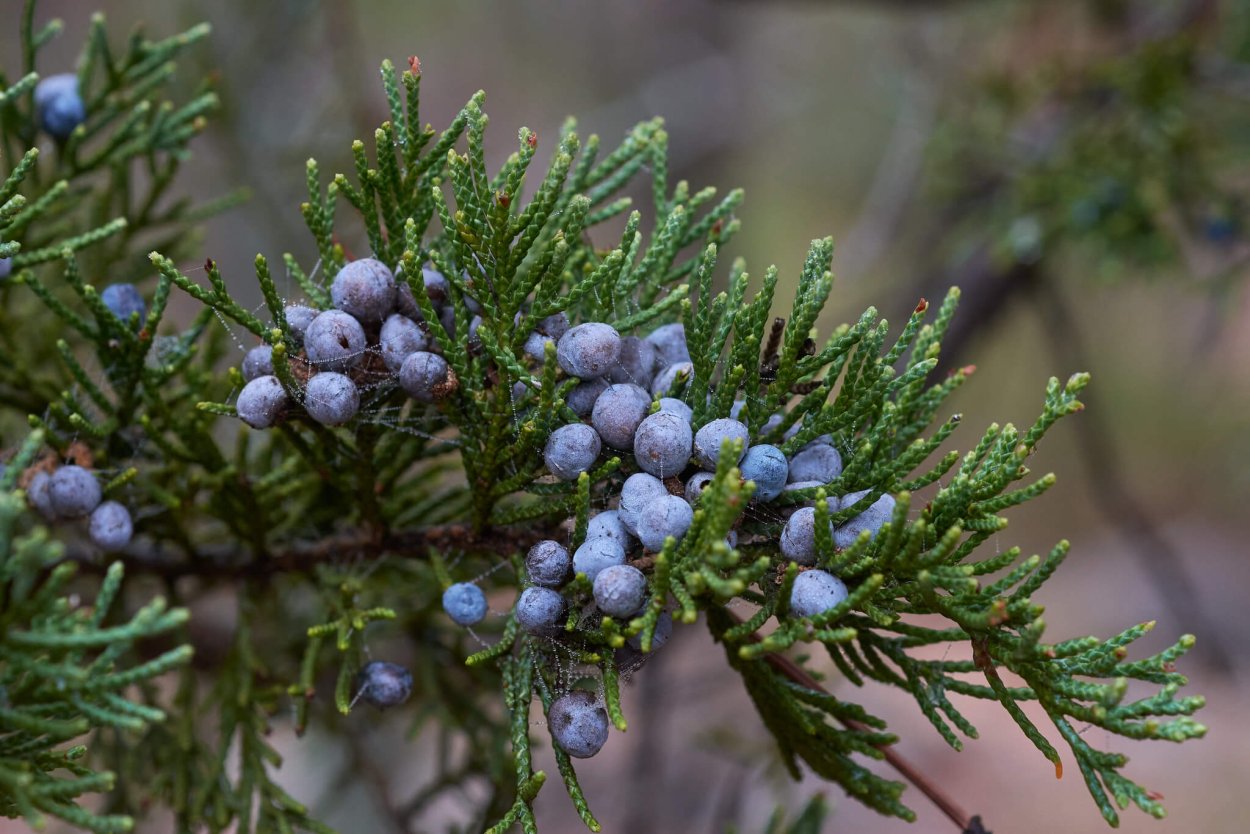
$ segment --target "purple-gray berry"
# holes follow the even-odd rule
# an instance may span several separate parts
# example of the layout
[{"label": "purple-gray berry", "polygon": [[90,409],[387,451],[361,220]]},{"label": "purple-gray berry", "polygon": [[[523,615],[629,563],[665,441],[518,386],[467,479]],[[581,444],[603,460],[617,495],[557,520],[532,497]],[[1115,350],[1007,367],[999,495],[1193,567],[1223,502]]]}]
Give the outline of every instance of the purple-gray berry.
[{"label": "purple-gray berry", "polygon": [[639,425],[634,438],[635,459],[641,469],[654,476],[661,478],[679,475],[686,466],[690,458],[693,436],[690,424],[679,415],[669,412],[660,411],[645,418]]},{"label": "purple-gray berry", "polygon": [[290,305],[284,308],[284,316],[293,339],[298,344],[303,344],[307,330],[315,318],[319,315],[320,311],[304,305]]},{"label": "purple-gray berry", "polygon": [[437,307],[446,304],[450,298],[450,285],[448,279],[440,272],[432,268],[422,268],[422,279],[426,293],[433,305]]},{"label": "purple-gray berry", "polygon": [[666,366],[678,363],[690,362],[691,358],[688,350],[683,323],[678,322],[659,327],[646,337],[646,341],[652,344],[656,350],[658,358],[656,363],[660,366]]},{"label": "purple-gray berry", "polygon": [[305,334],[305,349],[308,360],[322,370],[344,371],[355,367],[363,360],[367,344],[364,330],[359,321],[348,313],[338,310],[329,310],[319,314],[309,326]]},{"label": "purple-gray berry", "polygon": [[389,316],[383,324],[379,336],[380,351],[385,364],[392,373],[398,373],[405,360],[414,353],[428,350],[429,341],[424,331],[412,319],[397,313]]},{"label": "purple-gray berry", "polygon": [[679,496],[665,495],[649,503],[639,514],[637,524],[637,536],[648,551],[661,551],[666,537],[671,536],[680,541],[693,522],[693,511],[690,505]]},{"label": "purple-gray berry", "polygon": [[655,374],[656,350],[651,343],[634,336],[622,337],[620,351],[617,361],[609,371],[608,378],[612,383],[632,383],[648,390]]},{"label": "purple-gray berry", "polygon": [[486,597],[477,585],[465,581],[449,586],[442,595],[442,608],[457,625],[471,626],[481,621],[486,615],[488,608]]},{"label": "purple-gray berry", "polygon": [[607,567],[599,572],[593,583],[593,594],[596,604],[600,610],[612,617],[627,617],[636,612],[644,602],[647,588],[646,579],[642,572],[630,565],[624,564]]},{"label": "purple-gray berry", "polygon": [[322,372],[311,377],[306,386],[304,406],[309,415],[318,422],[330,426],[340,425],[351,420],[359,410],[359,392],[354,382],[347,376],[334,372]]},{"label": "purple-gray berry", "polygon": [[565,312],[561,311],[546,317],[539,321],[536,329],[539,333],[557,341],[569,330],[569,321]]},{"label": "purple-gray berry", "polygon": [[358,672],[356,681],[359,698],[376,707],[382,709],[398,705],[407,700],[411,692],[413,681],[411,673],[406,669],[398,664],[382,661],[371,661]]},{"label": "purple-gray berry", "polygon": [[750,446],[739,465],[742,479],[754,481],[755,485],[754,498],[763,501],[769,501],[781,494],[787,481],[788,465],[785,455],[779,448],[766,444]]},{"label": "purple-gray berry", "polygon": [[653,396],[661,398],[678,397],[684,392],[693,374],[693,364],[689,362],[679,362],[664,367],[658,372],[652,381],[650,390]]},{"label": "purple-gray berry", "polygon": [[548,713],[549,728],[554,742],[570,756],[578,758],[590,758],[599,752],[607,741],[609,733],[609,723],[607,713],[592,694],[583,690],[573,690],[555,699],[552,703]]},{"label": "purple-gray berry", "polygon": [[790,597],[790,610],[793,615],[800,617],[812,617],[825,613],[849,597],[848,590],[842,580],[823,570],[813,569],[801,573],[795,578]]},{"label": "purple-gray berry", "polygon": [[807,447],[795,454],[790,460],[788,482],[815,481],[826,484],[837,478],[842,473],[843,465],[839,452],[830,444],[818,443]]},{"label": "purple-gray berry", "polygon": [[613,449],[630,450],[634,445],[634,435],[644,418],[648,416],[651,400],[647,392],[637,385],[630,383],[612,385],[598,397],[592,410],[591,423],[603,442]]},{"label": "purple-gray berry", "polygon": [[10,276],[12,269],[12,257],[4,257],[0,259],[0,280],[6,279]]},{"label": "purple-gray berry", "polygon": [[515,613],[518,624],[529,633],[538,634],[549,633],[555,628],[564,612],[564,599],[558,591],[543,586],[532,586],[523,590],[516,602]]},{"label": "purple-gray berry", "polygon": [[619,357],[621,342],[618,332],[609,325],[598,322],[588,322],[569,329],[557,342],[557,360],[561,368],[568,374],[584,380],[598,378],[608,373]]},{"label": "purple-gray berry", "polygon": [[[804,507],[797,510],[791,515],[783,529],[780,539],[780,552],[787,558],[801,565],[814,565],[816,560],[815,523],[815,509],[811,507]],[[836,511],[836,499],[827,499],[827,506],[831,502],[830,511]],[[829,530],[832,534],[832,525]]]},{"label": "purple-gray berry", "polygon": [[549,470],[560,479],[567,481],[576,479],[580,473],[588,470],[600,453],[602,444],[599,436],[592,427],[581,423],[576,423],[560,427],[551,433],[544,448],[544,460]]},{"label": "purple-gray berry", "polygon": [[394,275],[384,263],[374,258],[363,258],[348,263],[341,268],[331,284],[331,296],[334,306],[364,323],[378,325],[395,309],[397,292]]},{"label": "purple-gray berry", "polygon": [[130,323],[132,315],[138,314],[138,319],[141,325],[146,317],[146,303],[136,287],[130,283],[114,283],[104,288],[100,295],[100,299],[113,315],[126,324]]},{"label": "purple-gray berry", "polygon": [[669,493],[660,478],[644,473],[635,473],[627,478],[621,489],[618,513],[618,518],[627,531],[636,536],[638,514],[651,502]]},{"label": "purple-gray berry", "polygon": [[57,513],[52,504],[49,488],[51,480],[51,475],[45,471],[41,470],[34,474],[28,484],[26,491],[28,502],[46,520],[51,521],[57,519]]},{"label": "purple-gray berry", "polygon": [[529,356],[539,363],[543,362],[545,358],[546,343],[555,343],[555,340],[536,331],[532,331],[526,339],[522,350]]},{"label": "purple-gray berry", "polygon": [[701,471],[694,474],[687,480],[684,493],[686,500],[692,507],[697,506],[701,498],[702,492],[715,476],[712,472]]},{"label": "purple-gray berry", "polygon": [[400,368],[398,376],[400,386],[408,395],[419,402],[432,403],[445,399],[455,389],[454,378],[449,365],[443,357],[426,351],[417,351],[407,356]]},{"label": "purple-gray berry", "polygon": [[621,544],[609,537],[588,539],[575,551],[572,564],[575,573],[584,575],[593,583],[601,571],[611,566],[625,564],[625,552]]},{"label": "purple-gray berry", "polygon": [[694,455],[699,464],[706,470],[715,470],[720,456],[722,443],[727,440],[736,440],[741,442],[735,463],[741,460],[746,451],[749,438],[749,432],[746,426],[739,421],[728,418],[719,418],[708,423],[699,429],[694,438]]},{"label": "purple-gray berry", "polygon": [[617,542],[624,550],[629,550],[634,543],[632,536],[621,520],[619,511],[615,510],[599,512],[589,520],[586,536],[587,540],[594,538],[608,538]]},{"label": "purple-gray berry", "polygon": [[125,506],[115,501],[106,501],[99,504],[90,515],[88,527],[89,536],[94,544],[107,552],[119,551],[129,543],[133,535],[133,523],[131,515]]},{"label": "purple-gray berry", "polygon": [[245,381],[249,382],[261,376],[274,374],[272,359],[272,345],[261,345],[251,349],[246,353],[241,366],[242,375]]},{"label": "purple-gray berry", "polygon": [[659,400],[659,410],[676,414],[684,419],[688,424],[693,418],[693,409],[682,400],[670,397],[664,397]]},{"label": "purple-gray berry", "polygon": [[65,73],[48,76],[39,81],[34,90],[34,103],[40,126],[50,135],[62,141],[68,138],[73,132],[86,118],[85,105],[79,91],[77,74]]},{"label": "purple-gray berry", "polygon": [[[673,622],[671,614],[666,610],[661,612],[657,619],[651,642],[650,651],[654,652],[663,647],[671,637],[673,629]],[[636,651],[642,652],[642,634],[640,633],[627,639],[627,645]]]},{"label": "purple-gray berry", "polygon": [[563,584],[567,578],[572,564],[571,558],[566,548],[554,540],[543,540],[534,545],[528,552],[526,559],[527,576],[532,584],[550,587],[557,587]]},{"label": "purple-gray berry", "polygon": [[579,417],[586,418],[592,414],[594,406],[598,399],[609,387],[609,383],[605,377],[581,382],[570,390],[566,398],[566,403]]},{"label": "purple-gray berry", "polygon": [[101,487],[92,473],[84,468],[76,465],[67,465],[59,468],[52,475],[48,487],[50,502],[57,515],[62,518],[78,518],[88,515],[100,504],[102,497]]},{"label": "purple-gray berry", "polygon": [[236,402],[236,410],[239,417],[252,428],[261,429],[271,427],[277,420],[288,403],[288,396],[276,376],[266,375],[255,378],[247,383],[241,391]]},{"label": "purple-gray berry", "polygon": [[[834,543],[839,548],[851,547],[865,529],[870,532],[871,537],[875,537],[883,525],[891,520],[895,507],[895,499],[890,494],[883,494],[866,509],[834,530]],[[840,509],[849,509],[873,491],[864,490],[843,496],[840,503]]]}]

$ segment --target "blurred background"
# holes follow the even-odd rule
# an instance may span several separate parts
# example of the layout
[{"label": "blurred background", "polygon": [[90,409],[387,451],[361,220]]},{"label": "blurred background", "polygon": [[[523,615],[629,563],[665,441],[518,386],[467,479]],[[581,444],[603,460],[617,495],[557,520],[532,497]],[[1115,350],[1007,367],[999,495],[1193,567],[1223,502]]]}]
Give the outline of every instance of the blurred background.
[{"label": "blurred background", "polygon": [[[1129,775],[1165,794],[1171,817],[1159,823],[1130,810],[1121,825],[1132,832],[1243,832],[1244,786],[1250,782],[1244,714],[1250,627],[1247,499],[1250,495],[1250,329],[1243,197],[1250,173],[1250,3],[1206,0],[893,0],[762,2],[460,2],[332,0],[107,0],[99,3],[115,25],[140,20],[157,37],[208,19],[215,34],[181,69],[184,85],[215,72],[224,107],[197,146],[183,186],[204,199],[246,184],[251,200],[208,224],[202,248],[243,293],[254,292],[251,259],[290,251],[310,263],[314,248],[299,215],[305,159],[315,156],[324,171],[351,171],[350,145],[387,117],[376,69],[382,59],[421,59],[423,118],[441,130],[476,89],[487,90],[489,167],[503,162],[523,125],[538,131],[543,166],[567,114],[610,146],[638,121],[662,114],[670,135],[672,182],[746,188],[742,231],[727,249],[757,275],[774,262],[792,287],[811,238],[833,235],[838,283],[821,329],[855,318],[871,303],[900,325],[922,296],[937,303],[953,283],[965,296],[943,363],[978,367],[952,404],[966,417],[956,447],[966,450],[990,421],[1028,423],[1039,413],[1046,379],[1084,369],[1094,374],[1086,412],[1059,425],[1030,468],[1059,474],[1058,488],[1016,512],[996,546],[1045,553],[1060,537],[1072,540],[1073,554],[1043,594],[1052,640],[1112,632],[1145,619],[1160,621],[1145,649],[1157,650],[1189,630],[1200,642],[1181,667],[1207,699],[1208,738],[1179,747],[1101,738],[1097,743],[1130,754]],[[760,832],[778,803],[793,811],[822,790],[832,805],[827,831],[952,832],[950,823],[914,789],[906,794],[919,822],[884,820],[814,780],[791,784],[736,677],[700,628],[685,628],[628,686],[629,731],[579,770],[592,805],[608,832]],[[946,747],[905,694],[876,688],[849,694],[890,719],[902,752],[997,834],[1106,829],[1074,766],[1061,781],[997,705],[967,705],[983,736],[958,754]],[[469,814],[455,794],[405,821],[402,810],[413,787],[427,775],[420,740],[405,742],[402,720],[352,715],[350,744],[290,738],[284,772],[294,791],[341,831],[437,831]],[[44,0],[40,15],[64,17],[63,55],[72,61],[92,3]],[[584,831],[557,783],[537,803],[543,832]],[[0,54],[16,49],[16,27],[0,27]]]}]

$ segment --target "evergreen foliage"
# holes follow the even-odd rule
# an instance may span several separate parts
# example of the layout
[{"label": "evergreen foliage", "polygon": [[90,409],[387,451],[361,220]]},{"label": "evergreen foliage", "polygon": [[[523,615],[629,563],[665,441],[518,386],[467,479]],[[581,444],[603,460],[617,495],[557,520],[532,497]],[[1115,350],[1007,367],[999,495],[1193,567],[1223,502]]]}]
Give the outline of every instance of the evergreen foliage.
[{"label": "evergreen foliage", "polygon": [[[37,50],[57,28],[36,29],[26,3],[22,77],[0,82],[6,184],[0,198],[0,256],[12,256],[16,274],[0,287],[5,431],[26,416],[34,430],[7,461],[0,498],[0,811],[35,823],[50,814],[92,831],[121,831],[153,803],[172,810],[180,830],[328,831],[275,781],[280,758],[265,736],[290,714],[298,733],[367,706],[358,675],[383,640],[404,638],[394,658],[412,671],[411,728],[439,738],[438,776],[408,806],[413,816],[442,791],[480,777],[491,787],[475,830],[538,829],[531,803],[550,776],[533,768],[531,709],[583,689],[601,703],[615,734],[628,726],[619,700],[625,653],[658,650],[670,615],[687,628],[703,616],[797,778],[801,763],[881,813],[911,819],[902,785],[864,767],[895,740],[882,717],[786,675],[774,659],[797,644],[817,644],[851,683],[901,687],[953,748],[977,733],[951,695],[998,701],[1058,772],[1061,757],[1019,705],[1035,700],[1061,734],[1108,823],[1129,803],[1162,817],[1158,799],[1121,773],[1127,757],[1093,748],[1076,729],[1090,724],[1127,738],[1181,741],[1203,734],[1175,663],[1193,641],[1132,661],[1127,648],[1151,627],[1145,622],[1113,637],[1044,642],[1042,608],[1031,599],[1069,553],[1063,541],[1044,557],[979,548],[1008,524],[1003,513],[1052,487],[1055,476],[1030,474],[1025,462],[1057,420],[1078,411],[1086,374],[1048,382],[1039,418],[1028,428],[991,424],[967,454],[940,451],[962,421],[942,407],[971,371],[931,378],[960,293],[953,289],[935,310],[922,299],[896,336],[873,308],[819,340],[813,327],[832,290],[831,239],[813,241],[786,316],[774,319],[778,268],[755,280],[740,260],[721,270],[721,249],[735,236],[740,193],[668,183],[667,136],[659,119],[638,125],[611,151],[565,124],[548,170],[525,197],[539,138],[527,128],[499,172],[486,170],[484,94],[475,94],[442,133],[419,122],[420,65],[380,70],[391,118],[352,149],[356,170],[329,176],[310,159],[303,215],[314,243],[307,253],[254,261],[265,312],[245,308],[211,258],[200,275],[182,265],[191,224],[220,206],[163,202],[214,97],[207,89],[179,107],[156,101],[180,50],[206,33],[203,27],[155,44],[136,36],[116,58],[97,17],[77,71],[88,117],[43,165],[31,102]],[[730,418],[788,457],[822,439],[841,452],[837,476],[758,501],[737,467],[748,446],[735,434],[699,456],[714,468],[685,529],[630,563],[646,575],[648,602],[630,617],[603,617],[584,573],[557,590],[565,608],[554,630],[526,632],[513,611],[465,630],[443,612],[443,592],[457,582],[479,582],[495,602],[527,586],[523,555],[542,539],[575,550],[586,542],[591,520],[640,468],[634,455],[606,447],[568,479],[548,475],[543,451],[557,428],[585,424],[567,402],[581,382],[561,369],[551,316],[639,337],[680,321],[690,358],[655,394],[682,399],[695,429]],[[335,306],[326,284],[354,259],[348,244],[389,269],[430,345],[424,354],[445,363],[427,396],[414,397],[378,346],[377,321],[355,366],[338,370],[359,392],[358,412],[333,427],[307,399],[313,370],[287,308],[286,284],[319,312]],[[49,532],[23,504],[33,474],[70,459],[103,475],[104,494],[135,509],[135,540],[120,553],[102,555],[68,522]],[[814,501],[814,564],[847,583],[849,597],[815,617],[794,617],[788,603],[799,568],[777,549],[787,513]],[[236,419],[243,372],[223,366],[225,330],[214,319],[266,346],[282,399],[264,431]],[[222,584],[231,590],[238,621],[207,676],[191,666],[186,612],[163,602],[189,603]],[[156,270],[146,318],[119,319],[99,298],[105,280],[149,286]],[[554,747],[559,777],[587,827],[600,830],[567,752]],[[894,510],[841,549],[833,536],[888,495]],[[164,315],[175,290],[204,306],[184,330]],[[972,661],[921,660],[918,647],[970,643]],[[648,222],[621,191],[638,179],[649,189]],[[787,830],[816,831],[825,809],[815,800]],[[94,577],[86,608],[69,585],[75,568]],[[87,792],[107,795],[102,814],[73,803]],[[622,229],[615,247],[594,244],[608,222]],[[727,606],[737,600],[754,613],[742,621]]]}]

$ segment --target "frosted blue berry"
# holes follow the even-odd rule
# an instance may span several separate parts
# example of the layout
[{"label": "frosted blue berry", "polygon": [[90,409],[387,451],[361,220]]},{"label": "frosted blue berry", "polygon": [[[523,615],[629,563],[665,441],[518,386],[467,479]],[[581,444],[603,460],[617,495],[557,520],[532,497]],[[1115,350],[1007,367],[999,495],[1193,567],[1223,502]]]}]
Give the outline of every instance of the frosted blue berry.
[{"label": "frosted blue berry", "polygon": [[419,351],[428,351],[429,341],[424,331],[412,319],[397,313],[388,317],[382,326],[379,337],[379,347],[384,362],[391,373],[398,373],[407,357]]},{"label": "frosted blue berry", "polygon": [[702,468],[710,471],[716,469],[723,442],[727,440],[739,440],[741,444],[735,464],[741,460],[747,448],[749,432],[746,426],[739,421],[728,418],[721,418],[712,421],[701,427],[694,437],[694,456]]},{"label": "frosted blue berry", "polygon": [[790,599],[790,610],[793,615],[800,617],[814,617],[831,609],[846,599],[849,595],[846,585],[838,578],[823,570],[815,569],[801,572],[796,578],[792,587]]},{"label": "frosted blue berry", "polygon": [[684,419],[688,424],[693,418],[693,409],[682,400],[670,397],[664,397],[659,400],[659,410],[676,414]]},{"label": "frosted blue berry", "polygon": [[251,349],[246,353],[241,367],[242,375],[245,381],[249,382],[261,376],[274,374],[272,359],[272,345],[261,345]]},{"label": "frosted blue berry", "polygon": [[645,473],[636,473],[628,477],[622,487],[618,512],[618,518],[627,531],[636,536],[638,515],[652,501],[669,493],[660,478]]},{"label": "frosted blue berry", "polygon": [[461,582],[449,586],[442,595],[442,608],[455,623],[464,626],[471,626],[481,621],[486,615],[488,608],[486,597],[480,588],[473,583]]},{"label": "frosted blue berry", "polygon": [[679,322],[659,327],[646,337],[646,341],[652,344],[657,354],[657,364],[662,367],[691,361],[683,324]]},{"label": "frosted blue berry", "polygon": [[652,382],[650,390],[653,396],[661,398],[678,397],[684,392],[693,374],[693,365],[689,362],[679,362],[664,367],[657,373]]},{"label": "frosted blue berry", "polygon": [[616,362],[620,354],[621,340],[617,331],[609,325],[598,322],[589,322],[571,328],[557,341],[557,360],[561,368],[568,374],[584,380],[597,378],[606,375]]},{"label": "frosted blue berry", "polygon": [[591,758],[600,751],[608,739],[609,725],[607,713],[592,694],[583,690],[573,690],[553,700],[548,713],[548,722],[552,738],[556,744],[570,756],[578,758]]},{"label": "frosted blue berry", "polygon": [[665,495],[649,503],[639,514],[637,524],[637,535],[644,547],[651,551],[658,551],[662,549],[666,537],[671,536],[678,540],[683,537],[693,522],[693,510],[687,502],[678,496]]},{"label": "frosted blue berry", "polygon": [[6,279],[10,276],[12,269],[12,257],[0,258],[0,280]]},{"label": "frosted blue berry", "polygon": [[289,305],[284,308],[284,315],[293,340],[298,344],[303,344],[307,330],[315,318],[319,315],[320,311],[304,305]]},{"label": "frosted blue berry", "polygon": [[633,448],[635,432],[650,410],[651,399],[647,392],[637,385],[630,383],[612,385],[598,397],[592,410],[591,423],[603,442],[613,449],[629,450]]},{"label": "frosted blue berry", "polygon": [[40,80],[34,90],[34,103],[40,126],[50,135],[60,140],[66,140],[86,118],[85,106],[80,94],[76,74],[67,73],[49,76]]},{"label": "frosted blue berry", "polygon": [[543,586],[532,586],[525,589],[518,598],[515,607],[515,613],[518,624],[528,632],[535,634],[551,633],[558,624],[564,612],[564,599],[558,591]]},{"label": "frosted blue berry", "polygon": [[[649,651],[654,652],[663,647],[671,637],[673,629],[673,622],[671,614],[667,611],[662,611],[657,619]],[[642,651],[642,634],[640,633],[627,639],[627,645],[636,651]]]},{"label": "frosted blue berry", "polygon": [[818,481],[797,481],[789,483],[784,487],[783,491],[788,492],[824,486],[824,482]]},{"label": "frosted blue berry", "polygon": [[339,270],[331,285],[331,296],[334,306],[363,323],[378,325],[396,308],[397,289],[393,272],[382,262],[373,258],[363,258],[348,263]]},{"label": "frosted blue berry", "polygon": [[261,429],[271,427],[276,421],[288,403],[288,396],[276,376],[267,375],[258,377],[247,383],[241,391],[236,402],[236,410],[240,419],[253,428]]},{"label": "frosted blue berry", "polygon": [[364,330],[359,321],[348,313],[338,310],[329,310],[319,314],[308,327],[305,333],[305,350],[308,359],[321,370],[343,371],[356,367],[364,358],[367,343]]},{"label": "frosted blue berry", "polygon": [[576,423],[560,427],[551,433],[544,448],[544,460],[549,470],[560,479],[567,481],[576,479],[580,473],[588,470],[600,453],[602,444],[599,436],[591,426]]},{"label": "frosted blue berry", "polygon": [[57,515],[62,518],[78,518],[88,515],[100,504],[102,497],[102,490],[97,480],[91,472],[77,465],[67,465],[59,468],[51,477],[48,487],[50,502]]},{"label": "frosted blue berry", "polygon": [[769,501],[781,494],[785,486],[789,469],[786,457],[780,449],[772,445],[763,444],[750,447],[739,464],[740,472],[743,479],[755,482],[754,498],[763,501]]},{"label": "frosted blue berry", "polygon": [[[797,510],[791,515],[783,529],[780,539],[780,549],[783,556],[801,565],[814,565],[816,560],[815,525],[815,509],[811,507],[804,507]],[[837,498],[828,498],[826,503],[830,513],[838,511]],[[829,529],[832,535],[832,524]]]},{"label": "frosted blue berry", "polygon": [[356,681],[358,697],[371,705],[383,709],[401,704],[409,698],[413,682],[411,672],[398,664],[382,661],[371,661],[358,672]]},{"label": "frosted blue berry", "polygon": [[40,470],[33,475],[27,486],[26,491],[28,502],[46,520],[51,521],[57,519],[57,513],[52,504],[49,488],[51,480],[51,475],[45,471]]},{"label": "frosted blue berry", "polygon": [[839,452],[831,445],[823,443],[808,446],[796,454],[790,459],[788,480],[792,482],[817,481],[823,484],[831,482],[841,474],[843,465]]},{"label": "frosted blue berry", "polygon": [[543,362],[545,358],[546,343],[555,343],[555,340],[536,331],[532,331],[528,336],[523,346],[523,351],[537,362]]},{"label": "frosted blue berry", "polygon": [[623,564],[606,567],[598,574],[593,583],[593,594],[597,607],[607,615],[619,618],[631,616],[644,603],[647,587],[646,579],[641,571],[631,565]]},{"label": "frosted blue berry", "polygon": [[132,315],[137,314],[141,325],[146,315],[146,304],[142,296],[134,285],[129,283],[116,283],[108,286],[101,292],[100,299],[111,312],[124,323],[129,324]]},{"label": "frosted blue berry", "polygon": [[706,487],[714,478],[714,473],[710,472],[702,471],[696,473],[687,480],[684,493],[686,500],[692,507],[697,506],[703,491]]},{"label": "frosted blue berry", "polygon": [[[895,507],[895,499],[890,494],[883,494],[866,509],[834,530],[834,543],[839,548],[846,548],[851,546],[863,531],[868,530],[874,538],[883,525],[891,520]],[[864,490],[843,496],[840,505],[840,509],[849,509],[873,490]]]},{"label": "frosted blue berry", "polygon": [[133,523],[131,515],[125,506],[115,501],[105,501],[97,506],[90,516],[88,527],[89,536],[94,544],[106,552],[119,551],[129,543],[133,535]]},{"label": "frosted blue berry", "polygon": [[573,569],[575,573],[584,574],[593,583],[601,571],[611,566],[625,564],[625,552],[621,544],[610,538],[593,538],[585,541],[575,552],[573,558]]},{"label": "frosted blue berry", "polygon": [[419,402],[430,403],[441,401],[455,391],[458,383],[447,362],[439,355],[425,351],[418,351],[409,355],[401,365],[398,376],[400,386],[408,395]]},{"label": "frosted blue berry", "polygon": [[634,336],[622,337],[620,351],[616,364],[609,370],[608,377],[612,383],[632,383],[648,390],[655,374],[656,350],[651,343]]},{"label": "frosted blue berry", "polygon": [[598,513],[589,520],[586,536],[588,540],[594,538],[609,538],[621,545],[623,549],[628,550],[633,546],[633,538],[621,520],[619,511],[611,510]]},{"label": "frosted blue berry", "polygon": [[526,559],[527,576],[532,584],[550,587],[557,587],[563,584],[568,576],[572,563],[571,557],[565,547],[553,540],[543,540],[534,545],[528,552]]},{"label": "frosted blue berry", "polygon": [[440,272],[432,268],[422,268],[422,275],[423,282],[426,293],[433,305],[438,306],[446,304],[450,298],[450,285],[448,279]]},{"label": "frosted blue berry", "polygon": [[340,425],[351,420],[359,410],[359,392],[354,382],[347,376],[334,372],[323,372],[315,375],[307,382],[304,406],[309,415],[318,422],[330,426]]},{"label": "frosted blue berry", "polygon": [[609,383],[605,377],[596,379],[584,381],[573,387],[566,397],[566,403],[579,417],[588,418],[593,412],[593,408],[598,399],[609,387]]},{"label": "frosted blue berry", "polygon": [[564,336],[570,327],[568,318],[565,312],[561,311],[544,318],[540,320],[536,328],[539,333],[552,339],[557,341]]},{"label": "frosted blue berry", "polygon": [[635,459],[640,468],[651,475],[662,478],[680,474],[689,461],[693,439],[691,425],[679,415],[669,412],[660,411],[645,418],[639,425],[634,438]]}]

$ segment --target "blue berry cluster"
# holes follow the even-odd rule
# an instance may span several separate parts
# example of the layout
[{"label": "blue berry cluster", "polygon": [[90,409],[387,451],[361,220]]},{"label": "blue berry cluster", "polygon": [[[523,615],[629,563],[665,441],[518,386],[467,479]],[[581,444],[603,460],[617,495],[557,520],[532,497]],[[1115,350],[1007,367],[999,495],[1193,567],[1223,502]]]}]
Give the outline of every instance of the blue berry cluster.
[{"label": "blue berry cluster", "polygon": [[51,471],[42,467],[33,467],[25,479],[27,501],[46,520],[53,523],[86,519],[88,536],[95,545],[105,552],[121,551],[130,541],[134,530],[131,514],[125,506],[114,500],[103,500],[103,491],[92,470],[71,463]]}]

